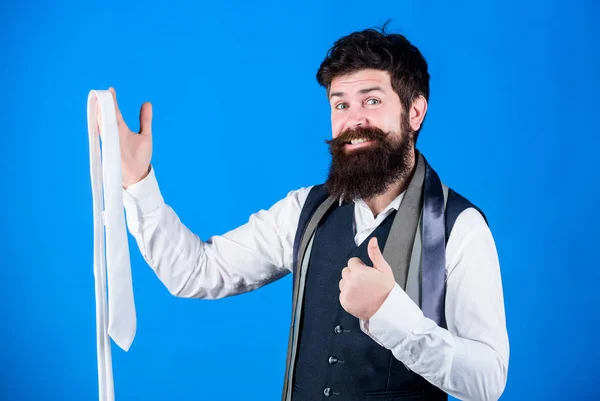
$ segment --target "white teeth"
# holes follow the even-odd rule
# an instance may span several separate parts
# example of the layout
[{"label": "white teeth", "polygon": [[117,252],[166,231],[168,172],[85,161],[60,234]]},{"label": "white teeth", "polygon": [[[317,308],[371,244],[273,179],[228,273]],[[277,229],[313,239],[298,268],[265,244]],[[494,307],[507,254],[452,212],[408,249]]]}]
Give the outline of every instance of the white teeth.
[{"label": "white teeth", "polygon": [[350,141],[352,145],[354,145],[362,143],[367,141],[366,139],[360,138],[362,139],[358,139],[352,140]]}]

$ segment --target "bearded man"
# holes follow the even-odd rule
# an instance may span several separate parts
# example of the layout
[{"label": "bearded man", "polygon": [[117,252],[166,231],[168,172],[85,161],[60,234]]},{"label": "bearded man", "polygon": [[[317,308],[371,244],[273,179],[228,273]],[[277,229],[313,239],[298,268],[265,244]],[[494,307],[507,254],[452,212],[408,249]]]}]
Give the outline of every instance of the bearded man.
[{"label": "bearded man", "polygon": [[214,299],[250,292],[292,273],[294,282],[289,343],[282,398],[286,401],[343,400],[445,400],[450,395],[463,400],[498,400],[506,385],[509,351],[500,268],[493,236],[482,211],[444,183],[415,145],[425,118],[429,95],[428,65],[419,50],[403,36],[369,28],[341,38],[332,47],[318,70],[317,81],[324,87],[331,107],[332,139],[328,141],[332,158],[327,182],[294,190],[267,210],[252,214],[247,223],[229,232],[203,241],[186,228],[162,197],[151,161],[151,103],[143,103],[140,116],[141,133],[130,132],[117,108],[123,160],[123,193],[129,231],[135,238],[146,261],[172,294],[179,297]]}]

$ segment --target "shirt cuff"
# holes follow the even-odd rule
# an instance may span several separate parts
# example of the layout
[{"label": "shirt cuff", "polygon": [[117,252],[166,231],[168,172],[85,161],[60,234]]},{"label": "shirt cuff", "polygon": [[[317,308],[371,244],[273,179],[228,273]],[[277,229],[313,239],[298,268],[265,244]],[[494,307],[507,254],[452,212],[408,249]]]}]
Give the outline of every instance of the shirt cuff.
[{"label": "shirt cuff", "polygon": [[153,212],[164,204],[164,200],[162,195],[155,175],[154,168],[151,166],[149,173],[145,178],[134,184],[130,185],[127,189],[123,189],[123,201],[125,209],[130,210],[134,210],[141,216],[143,216]]},{"label": "shirt cuff", "polygon": [[424,316],[422,311],[398,284],[396,284],[378,311],[367,321],[361,321],[361,329],[375,341],[382,346],[390,350],[402,343],[411,332],[418,327]]}]

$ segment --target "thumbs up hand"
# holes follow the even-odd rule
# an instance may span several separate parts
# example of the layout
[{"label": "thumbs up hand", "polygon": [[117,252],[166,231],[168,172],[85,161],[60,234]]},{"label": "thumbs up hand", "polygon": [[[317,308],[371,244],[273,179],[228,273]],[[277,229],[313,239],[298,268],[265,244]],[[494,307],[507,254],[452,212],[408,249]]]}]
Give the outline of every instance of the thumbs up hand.
[{"label": "thumbs up hand", "polygon": [[391,267],[385,260],[378,245],[376,237],[369,240],[368,249],[368,253],[370,258],[373,263],[373,267],[366,266],[360,259],[355,257],[350,259],[347,266],[342,270],[342,278],[339,283],[340,294],[339,299],[342,306],[347,312],[360,319],[365,320],[369,320],[377,311],[381,306],[395,285],[395,281]]}]

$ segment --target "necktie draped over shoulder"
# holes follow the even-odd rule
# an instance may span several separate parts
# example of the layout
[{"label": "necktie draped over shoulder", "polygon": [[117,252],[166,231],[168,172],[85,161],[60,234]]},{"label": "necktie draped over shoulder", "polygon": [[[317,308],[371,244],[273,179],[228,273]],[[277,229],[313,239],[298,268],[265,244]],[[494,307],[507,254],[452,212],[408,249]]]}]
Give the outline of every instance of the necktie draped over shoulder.
[{"label": "necktie draped over shoulder", "polygon": [[107,90],[91,90],[88,96],[87,107],[87,118],[89,138],[90,168],[93,200],[94,264],[96,315],[99,397],[100,401],[114,401],[114,392],[110,337],[123,350],[128,351],[133,341],[136,331],[136,316],[133,292],[129,250],[122,194],[122,179],[120,145],[115,106],[112,94]]}]

